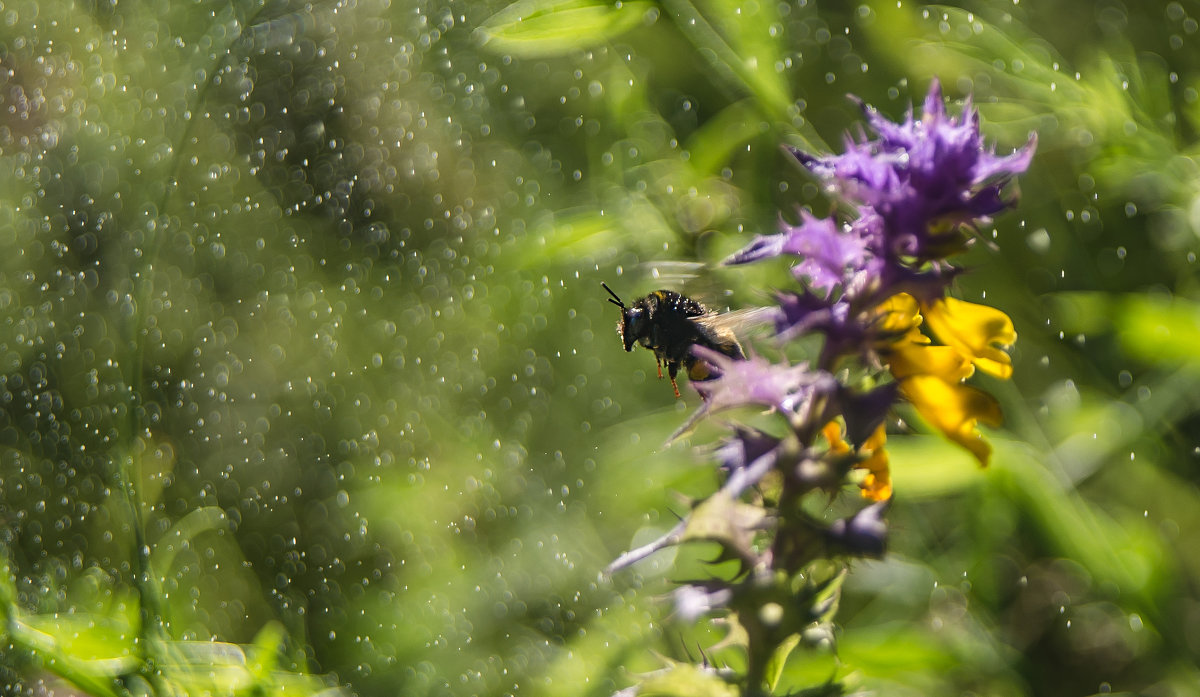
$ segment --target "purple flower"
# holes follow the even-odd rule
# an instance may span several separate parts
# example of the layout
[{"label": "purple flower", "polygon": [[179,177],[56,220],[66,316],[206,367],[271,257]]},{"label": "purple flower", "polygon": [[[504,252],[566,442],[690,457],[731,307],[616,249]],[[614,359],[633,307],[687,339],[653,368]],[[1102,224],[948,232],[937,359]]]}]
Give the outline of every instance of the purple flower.
[{"label": "purple flower", "polygon": [[855,298],[857,306],[864,307],[872,306],[898,293],[908,293],[923,302],[930,302],[943,296],[946,289],[963,270],[943,260],[934,260],[922,265],[920,270],[899,260],[888,262],[880,262],[877,266],[861,274],[863,282],[857,287],[847,289],[847,293]]},{"label": "purple flower", "polygon": [[696,344],[691,350],[695,355],[715,367],[719,377],[713,380],[695,383],[695,387],[706,400],[700,411],[715,411],[752,405],[775,408],[786,413],[798,413],[819,391],[830,392],[838,385],[828,373],[810,370],[807,364],[790,365],[774,363],[760,356],[750,356],[744,359],[735,359]]},{"label": "purple flower", "polygon": [[839,388],[836,379],[827,372],[810,369],[807,364],[792,365],[773,363],[765,358],[752,355],[742,359],[736,359],[699,345],[693,345],[691,350],[694,355],[712,366],[716,378],[692,384],[704,399],[704,403],[671,437],[668,442],[674,440],[691,429],[695,423],[710,413],[743,406],[757,406],[774,408],[793,419],[804,421],[813,417],[809,409],[819,396],[832,395]]},{"label": "purple flower", "polygon": [[875,138],[846,139],[846,153],[817,158],[792,149],[793,154],[810,170],[829,181],[830,188],[857,208],[854,217],[845,224],[801,210],[801,223],[793,227],[780,220],[780,233],[760,236],[724,261],[728,266],[784,255],[801,257],[791,272],[805,284],[802,292],[780,294],[774,321],[782,340],[816,331],[826,337],[819,366],[829,368],[836,357],[856,352],[874,341],[875,306],[898,293],[907,293],[925,303],[940,298],[959,271],[946,258],[964,249],[972,240],[963,230],[1012,203],[1002,195],[1006,185],[1029,165],[1037,139],[1032,136],[1025,147],[1006,157],[998,157],[982,142],[978,115],[968,100],[960,118],[947,115],[939,84],[935,80],[926,98],[922,119],[915,119],[911,109],[903,122],[892,123],[870,107],[863,106]]},{"label": "purple flower", "polygon": [[856,270],[866,262],[868,239],[852,226],[844,232],[832,218],[818,219],[805,210],[800,210],[801,224],[796,226],[790,226],[780,218],[781,233],[767,236],[758,236],[746,247],[727,258],[723,263],[727,265],[737,265],[785,254],[798,256],[803,259],[792,271],[797,278],[808,277],[811,287],[823,290],[827,293],[836,285],[845,281],[847,269]]},{"label": "purple flower", "polygon": [[968,98],[961,117],[947,116],[939,82],[934,81],[926,98],[921,120],[915,120],[911,109],[902,123],[893,123],[866,105],[863,110],[877,139],[847,139],[844,154],[817,158],[796,150],[791,151],[807,168],[828,181],[849,200],[871,209],[883,219],[886,241],[870,250],[889,259],[911,259],[918,263],[943,258],[966,245],[958,227],[985,219],[1010,205],[1001,192],[1014,176],[1027,170],[1036,145],[1036,135],[1032,135],[1025,146],[1007,157],[996,157],[993,149],[984,145],[979,129],[979,117]]},{"label": "purple flower", "polygon": [[823,367],[831,367],[839,355],[857,352],[871,332],[871,318],[869,314],[852,311],[850,300],[846,295],[836,298],[823,298],[806,290],[799,292],[779,293],[777,297],[779,306],[776,315],[776,333],[782,342],[804,334],[819,333],[826,336],[818,364]]},{"label": "purple flower", "polygon": [[804,290],[800,292],[779,293],[778,298],[779,310],[776,314],[776,332],[781,338],[786,339],[816,331],[826,334],[829,338],[837,343],[855,343],[860,340],[865,329],[851,321],[849,302],[844,298],[833,300],[818,296]]}]

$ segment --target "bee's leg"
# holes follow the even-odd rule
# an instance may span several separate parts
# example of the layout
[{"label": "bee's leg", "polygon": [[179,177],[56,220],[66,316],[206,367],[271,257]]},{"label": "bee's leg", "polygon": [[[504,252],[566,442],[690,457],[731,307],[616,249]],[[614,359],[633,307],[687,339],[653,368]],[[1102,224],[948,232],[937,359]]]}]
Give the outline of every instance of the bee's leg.
[{"label": "bee's leg", "polygon": [[680,393],[676,381],[676,377],[678,370],[678,364],[673,362],[668,363],[668,369],[670,381],[673,388],[675,397],[680,398]]},{"label": "bee's leg", "polygon": [[663,375],[662,370],[663,361],[656,356],[656,361],[657,375],[658,379],[662,379]]}]

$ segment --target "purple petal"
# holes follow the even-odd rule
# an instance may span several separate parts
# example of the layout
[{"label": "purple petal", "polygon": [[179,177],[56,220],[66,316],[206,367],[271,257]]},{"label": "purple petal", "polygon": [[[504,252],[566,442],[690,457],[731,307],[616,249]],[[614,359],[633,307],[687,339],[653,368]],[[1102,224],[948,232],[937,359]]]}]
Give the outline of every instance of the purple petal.
[{"label": "purple petal", "polygon": [[886,549],[887,535],[887,525],[883,516],[889,506],[889,500],[867,506],[849,518],[834,520],[827,532],[828,538],[837,545],[854,554],[873,557],[881,557]]},{"label": "purple petal", "polygon": [[839,391],[839,400],[847,428],[847,436],[852,443],[861,445],[875,432],[897,400],[899,391],[899,383],[891,382],[866,392],[855,392],[845,387]]},{"label": "purple petal", "polygon": [[777,446],[780,440],[776,437],[754,428],[733,424],[733,435],[720,444],[716,450],[716,457],[722,468],[728,472],[742,468],[759,457]]},{"label": "purple petal", "polygon": [[848,305],[843,301],[828,300],[808,292],[782,293],[778,296],[780,311],[776,319],[776,330],[779,335],[788,338],[816,331],[821,331],[827,334],[837,333],[846,322],[849,309]]},{"label": "purple petal", "polygon": [[807,418],[807,411],[816,395],[832,394],[838,385],[833,376],[823,371],[811,370],[806,364],[790,365],[773,363],[763,357],[753,356],[743,359],[734,359],[696,344],[691,350],[693,354],[712,365],[719,376],[709,381],[693,383],[695,387],[705,399],[705,403],[694,413],[671,439],[690,429],[695,422],[712,412],[744,406],[771,407],[796,418]]},{"label": "purple petal", "polygon": [[1026,171],[1030,165],[1037,146],[1037,134],[1033,132],[1025,145],[1008,156],[997,158],[990,153],[975,169],[974,176],[976,182],[985,182],[994,177],[1005,175],[1012,176]]}]

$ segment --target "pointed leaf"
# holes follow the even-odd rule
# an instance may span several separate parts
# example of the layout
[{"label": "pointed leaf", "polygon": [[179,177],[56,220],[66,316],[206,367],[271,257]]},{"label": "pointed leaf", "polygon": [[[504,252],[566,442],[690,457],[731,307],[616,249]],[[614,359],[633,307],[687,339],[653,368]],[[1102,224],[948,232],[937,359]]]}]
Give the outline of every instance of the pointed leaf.
[{"label": "pointed leaf", "polygon": [[560,55],[569,51],[595,47],[641,24],[646,14],[651,8],[651,3],[637,0],[617,3],[582,0],[522,0],[508,6],[485,21],[478,29],[478,36],[486,48],[495,52],[525,57]]},{"label": "pointed leaf", "polygon": [[778,645],[768,661],[765,675],[768,686],[770,692],[774,692],[782,675],[788,657],[800,641],[800,634],[792,634],[786,638]]}]

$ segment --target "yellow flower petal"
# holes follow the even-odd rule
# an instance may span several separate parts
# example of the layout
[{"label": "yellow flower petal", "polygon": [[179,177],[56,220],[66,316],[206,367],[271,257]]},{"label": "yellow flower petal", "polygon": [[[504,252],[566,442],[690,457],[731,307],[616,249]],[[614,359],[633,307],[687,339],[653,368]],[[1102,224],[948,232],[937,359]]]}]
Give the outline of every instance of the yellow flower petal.
[{"label": "yellow flower petal", "polygon": [[[854,465],[854,469],[865,469],[867,473],[860,485],[863,497],[873,501],[881,501],[891,498],[892,490],[888,455],[884,447],[886,440],[885,424],[881,424],[861,446],[858,452],[866,457]],[[842,428],[839,422],[832,421],[823,426],[822,433],[830,444],[830,452],[837,454],[847,454],[853,449],[843,438]]]},{"label": "yellow flower petal", "polygon": [[990,457],[991,447],[976,427],[979,422],[995,427],[1000,425],[1002,417],[998,403],[988,394],[972,387],[953,382],[948,382],[934,375],[914,375],[901,381],[901,391],[929,424],[940,431],[949,439],[971,452],[982,466],[986,466]]},{"label": "yellow flower petal", "polygon": [[907,335],[922,323],[919,304],[914,297],[906,293],[898,293],[879,304],[875,309],[878,318],[876,326],[881,333],[887,335]]},{"label": "yellow flower petal", "polygon": [[863,497],[876,502],[889,499],[892,495],[892,486],[890,476],[890,467],[888,455],[884,446],[886,441],[886,428],[881,424],[870,438],[863,444],[862,451],[869,452],[867,458],[855,465],[855,469],[866,469],[867,473],[861,484],[861,490]]},{"label": "yellow flower petal", "polygon": [[922,307],[924,317],[930,330],[943,343],[956,349],[971,361],[981,371],[1003,379],[1009,378],[1013,372],[1011,357],[1001,348],[1009,346],[1016,341],[1016,333],[1012,321],[1004,312],[988,306],[963,301],[946,296]]},{"label": "yellow flower petal", "polygon": [[[948,382],[954,383],[964,380],[973,374],[974,368],[970,361],[953,347],[928,345],[923,342],[918,343],[908,336],[905,339],[895,343],[888,350],[881,352],[893,376],[899,380],[915,375],[935,375]],[[925,338],[914,330],[914,334]]]},{"label": "yellow flower petal", "polygon": [[837,421],[831,421],[822,428],[822,432],[830,446],[830,451],[839,455],[851,452],[851,446],[845,442],[842,436],[842,429],[840,425]]}]

